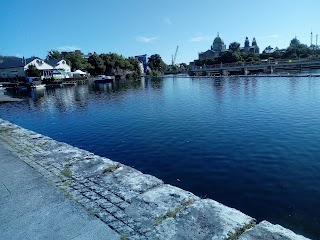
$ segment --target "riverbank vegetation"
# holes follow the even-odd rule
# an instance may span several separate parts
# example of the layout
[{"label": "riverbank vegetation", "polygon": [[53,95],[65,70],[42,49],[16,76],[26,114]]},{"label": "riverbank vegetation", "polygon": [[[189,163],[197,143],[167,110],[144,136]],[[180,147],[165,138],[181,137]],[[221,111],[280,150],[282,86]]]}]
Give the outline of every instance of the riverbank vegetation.
[{"label": "riverbank vegetation", "polygon": [[109,75],[121,76],[132,77],[138,77],[141,75],[140,62],[136,59],[132,57],[126,58],[121,55],[114,53],[105,53],[101,54],[93,53],[89,53],[86,57],[80,50],[76,50],[73,52],[61,52],[54,50],[48,51],[47,59],[65,59],[72,68],[72,70],[80,69],[89,73],[93,76],[102,75],[102,74]]},{"label": "riverbank vegetation", "polygon": [[[93,76],[101,75],[103,74],[107,75],[126,76],[126,78],[137,78],[141,76],[141,65],[139,61],[133,57],[126,58],[121,55],[114,53],[104,53],[100,54],[94,53],[90,53],[86,56],[79,50],[72,52],[61,52],[54,50],[48,51],[47,60],[64,58],[72,68],[71,70],[80,69],[89,73]],[[188,66],[185,63],[177,65],[168,65],[164,62],[159,54],[153,54],[147,59],[147,63],[148,69],[146,74],[152,76],[160,76],[164,74],[177,73],[183,72],[188,70]]]},{"label": "riverbank vegetation", "polygon": [[148,59],[148,69],[147,74],[151,76],[159,76],[165,74],[174,74],[186,72],[188,71],[188,65],[185,63],[178,64],[172,65],[168,65],[164,62],[159,54],[153,54],[155,55],[151,55]]}]

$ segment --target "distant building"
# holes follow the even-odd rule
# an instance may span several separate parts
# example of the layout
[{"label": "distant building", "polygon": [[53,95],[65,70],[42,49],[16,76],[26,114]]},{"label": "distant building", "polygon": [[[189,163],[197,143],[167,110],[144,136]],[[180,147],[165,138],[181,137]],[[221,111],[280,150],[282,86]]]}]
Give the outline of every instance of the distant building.
[{"label": "distant building", "polygon": [[221,54],[222,53],[228,51],[226,48],[226,45],[225,45],[223,40],[220,38],[219,33],[218,33],[217,37],[214,39],[213,44],[212,44],[210,49],[204,52],[199,53],[199,60],[205,59],[209,59],[220,56]]},{"label": "distant building", "polygon": [[46,63],[41,59],[36,57],[27,58],[27,59],[23,58],[19,58],[13,57],[11,58],[3,58],[0,63],[0,78],[8,78],[21,77],[25,77],[25,72],[31,64],[35,66],[37,69],[41,71],[41,75],[42,77],[46,77],[50,76],[51,72],[52,72],[53,68],[52,66]]},{"label": "distant building", "polygon": [[250,47],[250,43],[248,37],[246,37],[244,45],[244,47],[240,48],[240,52],[242,53],[251,54],[259,54],[260,52],[260,50],[258,46],[255,38],[253,38],[252,44]]},{"label": "distant building", "polygon": [[55,69],[58,70],[62,70],[66,72],[71,72],[71,66],[67,64],[66,60],[62,59],[52,59],[50,60],[46,60],[45,62],[50,65]]},{"label": "distant building", "polygon": [[267,46],[263,52],[264,53],[270,54],[274,53],[274,48],[272,48],[269,44],[268,48]]},{"label": "distant building", "polygon": [[135,60],[136,58],[140,63],[140,69],[142,74],[147,72],[147,55],[145,54],[143,55],[135,56]]},{"label": "distant building", "polygon": [[71,72],[70,67],[65,60],[61,59],[47,60],[45,61],[37,57],[26,58],[8,57],[0,59],[0,78],[8,78],[21,77],[25,77],[26,75],[25,71],[28,69],[29,65],[34,65],[41,73],[41,78],[49,78],[53,76],[53,70],[61,70],[65,72]]},{"label": "distant building", "polygon": [[[204,52],[200,52],[199,55],[199,60],[207,59],[211,59],[215,57],[219,57],[222,53],[227,52],[230,50],[226,48],[226,46],[221,38],[220,39],[219,32],[217,36],[214,40],[213,43],[210,48],[210,49]],[[250,47],[250,43],[248,38],[247,36],[244,43],[244,47],[241,47],[240,50],[241,53],[251,54],[259,54],[260,52],[260,50],[258,46],[255,38],[253,38],[252,44]]]}]

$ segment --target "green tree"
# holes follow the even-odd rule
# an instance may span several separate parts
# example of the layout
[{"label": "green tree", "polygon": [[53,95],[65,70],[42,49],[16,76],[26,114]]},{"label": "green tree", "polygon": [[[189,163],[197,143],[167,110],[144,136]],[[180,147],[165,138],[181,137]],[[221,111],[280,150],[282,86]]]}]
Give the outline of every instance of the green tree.
[{"label": "green tree", "polygon": [[111,74],[112,70],[114,67],[114,65],[113,54],[109,53],[110,54],[100,54],[100,56],[104,62],[105,68],[106,66],[105,73],[107,74]]},{"label": "green tree", "polygon": [[229,50],[233,52],[241,51],[240,50],[240,43],[236,42],[233,42],[229,44]]},{"label": "green tree", "polygon": [[29,64],[27,69],[26,72],[27,77],[40,77],[41,75],[41,74],[40,70],[37,69],[35,65],[31,64]]},{"label": "green tree", "polygon": [[243,61],[242,54],[241,56],[240,52],[234,52],[229,51],[222,53],[221,56],[218,57],[216,61],[218,63],[235,63]]},{"label": "green tree", "polygon": [[127,59],[122,56],[115,53],[110,53],[108,54],[101,54],[100,56],[103,60],[106,67],[106,70],[105,70],[107,74],[114,73],[118,74],[118,73],[120,69],[125,70],[130,70],[134,71],[134,70],[137,66],[136,67],[132,65],[133,60]]},{"label": "green tree", "polygon": [[274,50],[273,54],[272,52],[272,56],[274,59],[278,59],[282,58],[282,54],[283,55],[281,50],[280,50],[276,47]]},{"label": "green tree", "polygon": [[149,68],[153,71],[156,71],[160,73],[164,73],[166,71],[167,67],[167,66],[163,61],[160,55],[158,54],[152,54],[148,59],[148,64]]},{"label": "green tree", "polygon": [[297,46],[301,44],[299,40],[295,37],[296,38],[293,38],[290,42],[290,46]]},{"label": "green tree", "polygon": [[289,46],[286,50],[284,56],[286,58],[296,58],[298,57],[303,58],[307,57],[312,54],[312,52],[308,46],[304,44],[301,44],[299,40],[297,38],[293,38],[295,39],[292,39]]},{"label": "green tree", "polygon": [[53,59],[60,59],[62,58],[62,54],[58,51],[56,50],[52,50],[48,52],[46,59],[50,60]]},{"label": "green tree", "polygon": [[79,50],[75,50],[74,52],[68,53],[65,57],[65,58],[69,64],[70,62],[72,70],[80,69],[82,70],[86,70],[90,68],[91,67],[88,63],[87,59],[85,59],[83,53]]},{"label": "green tree", "polygon": [[260,57],[259,59],[258,55],[251,53],[247,54],[243,54],[242,57],[245,62],[251,62],[260,61]]},{"label": "green tree", "polygon": [[100,74],[104,74],[106,69],[106,67],[103,60],[98,54],[94,53],[95,54],[90,55],[88,59],[88,64],[89,62],[90,66],[88,70],[90,74],[95,76]]}]

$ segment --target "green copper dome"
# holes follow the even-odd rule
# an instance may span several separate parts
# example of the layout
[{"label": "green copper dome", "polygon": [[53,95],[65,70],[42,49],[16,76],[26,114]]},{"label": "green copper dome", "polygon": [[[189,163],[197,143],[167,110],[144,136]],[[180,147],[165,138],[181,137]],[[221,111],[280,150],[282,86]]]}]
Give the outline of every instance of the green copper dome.
[{"label": "green copper dome", "polygon": [[211,47],[211,50],[217,52],[221,52],[221,51],[226,49],[226,47],[223,40],[219,37],[219,33],[218,33],[216,38],[215,38]]},{"label": "green copper dome", "polygon": [[213,44],[224,44],[224,41],[219,37],[219,33],[215,39],[214,38]]}]

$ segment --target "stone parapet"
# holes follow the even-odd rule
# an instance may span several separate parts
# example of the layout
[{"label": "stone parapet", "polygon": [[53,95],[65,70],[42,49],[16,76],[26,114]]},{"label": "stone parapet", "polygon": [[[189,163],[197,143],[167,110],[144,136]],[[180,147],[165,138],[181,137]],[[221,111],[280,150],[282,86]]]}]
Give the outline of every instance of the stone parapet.
[{"label": "stone parapet", "polygon": [[298,235],[287,229],[264,221],[256,225],[255,219],[235,209],[223,205],[211,199],[202,199],[191,193],[170,185],[164,184],[162,180],[122,164],[69,145],[65,143],[58,142],[50,138],[25,129],[6,121],[0,119],[0,139],[4,146],[33,168],[65,194],[66,197],[75,201],[90,213],[100,219],[111,228],[120,234],[122,239],[239,239],[243,240],[256,239],[307,239],[302,236]]}]

